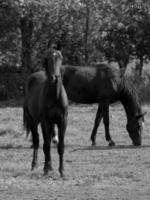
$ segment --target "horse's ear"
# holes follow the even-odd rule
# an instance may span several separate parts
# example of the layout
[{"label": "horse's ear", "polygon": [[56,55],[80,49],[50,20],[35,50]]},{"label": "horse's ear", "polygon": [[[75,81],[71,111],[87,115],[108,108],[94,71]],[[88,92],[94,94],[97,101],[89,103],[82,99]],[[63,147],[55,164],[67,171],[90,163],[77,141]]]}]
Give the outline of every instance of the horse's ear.
[{"label": "horse's ear", "polygon": [[60,51],[62,50],[62,46],[61,41],[58,41],[57,44],[56,49]]},{"label": "horse's ear", "polygon": [[47,43],[47,48],[50,48],[52,44],[52,41],[50,39]]},{"label": "horse's ear", "polygon": [[54,43],[53,44],[50,40],[47,45],[47,47],[52,49],[61,51],[62,47],[61,41],[59,41]]},{"label": "horse's ear", "polygon": [[148,113],[146,111],[142,113],[142,117],[143,117]]},{"label": "horse's ear", "polygon": [[48,59],[46,58],[44,58],[43,65],[46,72],[47,72],[48,68]]},{"label": "horse's ear", "polygon": [[145,111],[146,112],[136,115],[136,118],[139,119],[143,117],[148,113]]},{"label": "horse's ear", "polygon": [[147,113],[146,110],[143,114],[143,118]]},{"label": "horse's ear", "polygon": [[51,50],[56,50],[57,48],[56,44],[54,43],[52,43],[50,47]]}]

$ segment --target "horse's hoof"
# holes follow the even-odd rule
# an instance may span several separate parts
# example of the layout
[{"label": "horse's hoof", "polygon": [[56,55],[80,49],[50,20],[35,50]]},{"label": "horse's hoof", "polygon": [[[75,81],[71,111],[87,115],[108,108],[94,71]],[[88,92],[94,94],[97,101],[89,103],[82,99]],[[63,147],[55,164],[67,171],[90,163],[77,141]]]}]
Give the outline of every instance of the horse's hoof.
[{"label": "horse's hoof", "polygon": [[94,146],[92,147],[96,146],[96,142],[94,141],[93,140],[91,146]]},{"label": "horse's hoof", "polygon": [[50,170],[51,172],[53,169],[51,164],[49,164],[44,166],[44,170],[42,171],[44,171],[44,175],[48,175]]},{"label": "horse's hoof", "polygon": [[111,147],[115,146],[115,142],[111,140],[109,143],[110,148]]},{"label": "horse's hoof", "polygon": [[31,171],[34,171],[35,168],[36,170],[37,166],[38,165],[34,166],[31,166]]},{"label": "horse's hoof", "polygon": [[44,172],[44,176],[47,176],[49,173],[49,171],[47,170],[45,171]]},{"label": "horse's hoof", "polygon": [[60,177],[63,178],[64,176],[64,172],[63,174],[64,170],[63,168],[59,168]]},{"label": "horse's hoof", "polygon": [[62,170],[60,173],[60,177],[63,178],[64,178],[64,174]]},{"label": "horse's hoof", "polygon": [[39,166],[38,165],[38,164],[33,162],[31,167],[31,171],[32,171]]},{"label": "horse's hoof", "polygon": [[48,168],[44,168],[44,176],[47,176],[48,175],[50,170]]}]

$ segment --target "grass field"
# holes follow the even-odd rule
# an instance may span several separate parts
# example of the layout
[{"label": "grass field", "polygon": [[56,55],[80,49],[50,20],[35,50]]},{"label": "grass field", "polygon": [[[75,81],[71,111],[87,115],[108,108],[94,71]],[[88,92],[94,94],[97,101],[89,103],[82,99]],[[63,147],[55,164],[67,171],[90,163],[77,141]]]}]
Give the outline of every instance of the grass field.
[{"label": "grass field", "polygon": [[148,112],[145,118],[145,127],[143,137],[143,143],[141,148],[135,148],[131,145],[131,141],[125,129],[126,119],[124,111],[121,105],[115,105],[110,108],[110,127],[112,138],[116,143],[116,147],[110,148],[105,140],[103,124],[99,127],[97,138],[97,146],[93,148],[91,147],[90,136],[95,116],[97,105],[88,106],[78,105],[71,105],[69,108],[69,115],[68,126],[65,139],[66,146],[64,158],[65,170],[65,179],[60,179],[58,171],[58,157],[56,147],[52,145],[53,172],[48,176],[43,176],[43,162],[44,158],[42,150],[42,138],[40,133],[39,166],[34,172],[31,171],[32,149],[30,149],[31,142],[26,137],[25,133],[22,127],[22,108],[17,106],[12,106],[0,104],[0,199],[10,200],[96,200],[150,200],[150,120],[150,107],[146,105],[142,107]]}]

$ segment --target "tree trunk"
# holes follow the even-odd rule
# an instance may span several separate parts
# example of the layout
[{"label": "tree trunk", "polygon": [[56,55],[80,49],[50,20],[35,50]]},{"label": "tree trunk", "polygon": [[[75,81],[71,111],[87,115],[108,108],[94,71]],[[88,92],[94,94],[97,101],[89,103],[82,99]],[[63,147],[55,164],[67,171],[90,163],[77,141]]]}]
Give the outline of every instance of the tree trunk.
[{"label": "tree trunk", "polygon": [[22,71],[23,75],[26,75],[32,72],[32,68],[31,55],[31,42],[33,30],[33,23],[31,14],[26,14],[26,15],[21,17],[20,22],[21,36],[22,48],[21,57],[22,67]]},{"label": "tree trunk", "polygon": [[142,55],[139,59],[139,60],[136,61],[135,66],[135,70],[136,74],[140,77],[142,76],[143,66],[143,61],[144,63],[143,57]]},{"label": "tree trunk", "polygon": [[120,70],[120,76],[123,77],[124,77],[126,71],[127,65],[127,63],[122,60],[119,60],[118,63]]},{"label": "tree trunk", "polygon": [[141,78],[143,69],[143,64],[144,60],[143,62],[143,56],[141,56],[140,59],[140,64],[139,75]]},{"label": "tree trunk", "polygon": [[84,50],[85,48],[85,63],[88,63],[89,58],[88,55],[88,44],[89,30],[89,20],[90,14],[89,3],[87,0],[86,5],[86,17],[85,30],[85,34],[84,39],[85,45]]}]

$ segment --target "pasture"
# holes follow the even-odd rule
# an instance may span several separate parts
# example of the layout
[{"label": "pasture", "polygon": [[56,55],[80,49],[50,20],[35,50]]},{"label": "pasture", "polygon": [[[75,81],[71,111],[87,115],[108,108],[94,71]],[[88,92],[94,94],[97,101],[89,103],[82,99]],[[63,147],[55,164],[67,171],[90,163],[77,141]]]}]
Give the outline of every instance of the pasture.
[{"label": "pasture", "polygon": [[112,138],[116,143],[116,147],[109,147],[105,140],[103,124],[100,125],[97,136],[97,147],[91,147],[91,141],[89,140],[92,129],[97,108],[96,103],[90,106],[76,105],[74,104],[69,107],[68,125],[64,143],[66,144],[64,158],[65,178],[61,179],[58,172],[58,156],[56,147],[52,144],[52,153],[53,171],[47,176],[43,176],[43,165],[44,157],[42,147],[43,140],[40,133],[39,166],[35,171],[31,171],[32,149],[30,149],[31,142],[27,139],[22,126],[22,108],[19,106],[15,106],[12,101],[11,106],[0,104],[0,199],[11,200],[9,199],[22,200],[99,200],[135,200],[149,200],[150,194],[150,120],[150,106],[148,105],[142,106],[147,112],[145,119],[145,125],[142,143],[142,147],[134,147],[131,145],[131,141],[125,128],[126,124],[126,117],[122,105],[113,105],[110,109],[110,129]]}]

